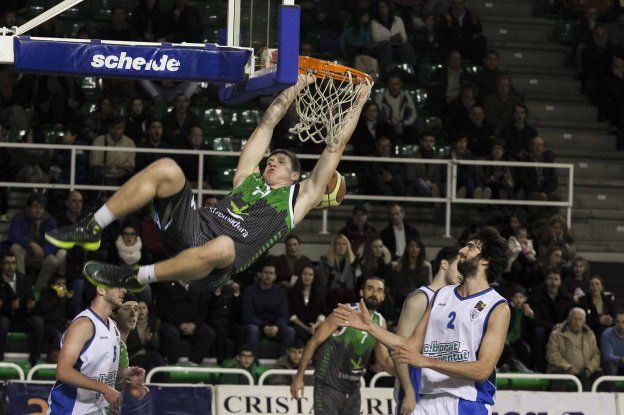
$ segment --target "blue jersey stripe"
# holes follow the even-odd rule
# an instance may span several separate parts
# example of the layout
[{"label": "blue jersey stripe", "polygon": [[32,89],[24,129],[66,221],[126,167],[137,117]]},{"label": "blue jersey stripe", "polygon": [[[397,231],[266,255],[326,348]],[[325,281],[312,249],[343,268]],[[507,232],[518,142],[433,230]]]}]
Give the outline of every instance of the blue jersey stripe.
[{"label": "blue jersey stripe", "polygon": [[488,415],[488,409],[483,403],[477,402],[469,401],[459,398],[458,403],[458,415]]},{"label": "blue jersey stripe", "polygon": [[66,383],[57,382],[51,391],[50,402],[50,413],[54,415],[71,415],[75,406],[77,395],[77,387]]}]

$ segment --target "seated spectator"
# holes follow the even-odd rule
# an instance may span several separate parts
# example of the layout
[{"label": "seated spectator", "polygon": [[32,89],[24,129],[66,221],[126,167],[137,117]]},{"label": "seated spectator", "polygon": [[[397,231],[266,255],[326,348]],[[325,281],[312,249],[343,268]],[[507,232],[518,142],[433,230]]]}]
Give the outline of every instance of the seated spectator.
[{"label": "seated spectator", "polygon": [[417,229],[405,220],[405,211],[403,206],[397,203],[391,203],[389,206],[389,213],[390,221],[388,225],[380,231],[379,235],[383,242],[390,252],[394,261],[402,257],[409,240],[420,240],[420,235]]},{"label": "seated spectator", "polygon": [[224,360],[232,355],[231,350],[229,350],[228,340],[238,338],[238,325],[240,320],[241,306],[241,291],[240,284],[232,280],[229,283],[218,288],[211,292],[210,297],[210,302],[208,314],[208,324],[216,333],[215,345],[218,364],[222,364]]},{"label": "seated spectator", "polygon": [[143,79],[138,81],[142,88],[150,97],[156,105],[161,105],[165,103],[169,103],[174,102],[177,96],[181,94],[185,96],[189,99],[199,90],[199,82],[189,81],[181,81],[161,80],[159,81]]},{"label": "seated spectator", "polygon": [[360,286],[360,283],[368,277],[374,276],[375,277],[381,278],[387,281],[392,271],[391,255],[388,249],[383,245],[383,241],[378,237],[376,237],[371,239],[365,244],[362,256],[357,259],[354,264],[354,267],[356,279],[356,288]]},{"label": "seated spectator", "polygon": [[[39,118],[39,122],[56,125],[76,122],[81,115],[80,111],[82,106],[86,101],[86,97],[81,88],[81,81],[79,77],[75,77],[55,75],[40,75],[35,78],[33,89],[33,98],[34,108]],[[18,82],[14,87],[20,87]]]},{"label": "seated spectator", "polygon": [[514,285],[510,288],[508,297],[511,316],[504,348],[498,365],[502,371],[523,372],[530,372],[529,368],[534,367],[531,353],[531,349],[527,339],[530,339],[530,333],[533,329],[533,323],[534,313],[527,301],[526,289],[520,285]]},{"label": "seated spectator", "polygon": [[[198,156],[194,155],[179,155],[179,164],[185,175],[189,184],[194,188],[198,187],[199,172],[198,161]],[[188,150],[195,150],[199,151],[210,149],[204,144],[203,137],[203,130],[199,127],[191,127],[188,132],[186,143],[187,144],[180,148]],[[217,172],[214,164],[209,156],[204,156],[204,170],[203,185],[204,189],[214,188],[217,183]]]},{"label": "seated spectator", "polygon": [[432,114],[444,119],[448,111],[448,105],[459,97],[461,92],[461,87],[468,82],[473,81],[473,75],[462,68],[462,54],[457,50],[452,50],[449,55],[445,66],[434,71],[429,81],[429,103]]},{"label": "seated spectator", "polygon": [[140,0],[139,4],[132,10],[131,19],[131,23],[137,34],[139,40],[148,42],[157,41],[164,38],[166,23],[164,19],[164,14],[157,0]]},{"label": "seated spectator", "polygon": [[570,266],[576,251],[574,239],[567,225],[566,219],[562,216],[557,214],[550,217],[548,227],[543,232],[542,236],[539,241],[539,251],[540,256],[548,253],[554,247],[560,248],[562,255],[561,267],[568,269]]},{"label": "seated spectator", "polygon": [[470,109],[467,121],[463,124],[462,129],[466,133],[468,140],[468,147],[473,154],[478,157],[481,158],[491,155],[492,141],[492,136],[494,136],[494,131],[490,125],[485,120],[485,112],[481,106],[475,105]]},{"label": "seated spectator", "polygon": [[[69,184],[71,171],[71,151],[67,150],[54,150],[52,165],[50,172],[53,181],[57,183]],[[74,183],[79,184],[86,184],[88,180],[89,156],[88,152],[83,150],[76,150],[74,179]],[[71,124],[64,127],[64,132],[60,135],[56,144],[61,144],[69,146],[74,145],[90,145],[79,136],[79,126]]]},{"label": "seated spectator", "polygon": [[[144,246],[139,231],[139,225],[130,220],[121,225],[121,232],[114,241],[115,248],[109,252],[108,262],[120,265],[138,266],[153,263],[152,257]],[[148,304],[151,303],[152,295],[151,288],[147,287],[146,289],[137,294],[138,298],[147,302]]]},{"label": "seated spectator", "polygon": [[[162,122],[155,119],[153,119],[147,122],[147,129],[145,137],[138,143],[137,147],[141,148],[158,149],[171,147],[163,140],[163,129]],[[136,154],[136,171],[140,171],[155,161],[165,156],[165,154],[159,153],[150,153],[140,152]]]},{"label": "seated spectator", "polygon": [[[382,162],[367,162],[364,169],[360,174],[361,178],[360,182],[362,185],[367,184],[365,192],[375,195],[398,196],[404,196],[406,191],[404,166],[402,163]],[[378,157],[388,158],[393,157],[392,146],[390,139],[383,136],[377,139],[375,156]]]},{"label": "seated spectator", "polygon": [[[511,169],[507,166],[486,165],[482,167],[484,184],[487,188],[491,189],[493,198],[498,199],[509,199],[513,197],[514,182]],[[503,140],[495,138],[491,142],[492,145],[489,156],[484,158],[487,161],[508,161],[505,152],[505,146]]]},{"label": "seated spectator", "polygon": [[[485,186],[476,166],[468,165],[464,165],[457,168],[457,198],[467,198],[487,199],[491,198],[491,190]],[[474,156],[468,148],[468,139],[465,134],[461,132],[456,132],[452,138],[451,150],[448,158],[455,160],[475,160]]]},{"label": "seated spectator", "polygon": [[32,292],[33,282],[31,278],[18,270],[18,261],[15,255],[11,253],[5,253],[2,257],[2,262],[0,286],[0,358],[4,361],[5,344],[8,332],[13,331],[28,333],[29,364],[35,365],[43,349],[44,331],[44,322],[42,317],[36,314],[36,303]]},{"label": "seated spectator", "polygon": [[[292,344],[288,347],[286,355],[280,357],[275,364],[275,369],[297,370],[302,359],[304,344],[301,340],[294,340]],[[272,375],[268,383],[271,385],[291,385],[295,375],[283,375]],[[314,382],[313,376],[304,376],[304,385],[309,386],[313,386]],[[312,369],[311,363],[309,363],[305,370]]]},{"label": "seated spectator", "polygon": [[311,259],[304,255],[302,253],[303,248],[299,237],[291,233],[284,241],[285,253],[277,257],[275,264],[277,276],[276,282],[286,288],[293,287],[300,277],[303,268],[312,265]]},{"label": "seated spectator", "polygon": [[573,300],[561,286],[561,276],[557,271],[548,272],[545,282],[529,297],[528,303],[534,312],[534,318],[535,328],[532,334],[531,343],[531,348],[533,356],[535,360],[535,365],[541,373],[546,371],[546,356],[545,354],[546,342],[552,331],[559,329],[569,312],[574,306]]},{"label": "seated spectator", "polygon": [[563,282],[567,292],[573,297],[576,303],[578,303],[579,299],[589,293],[589,285],[590,267],[588,261],[583,257],[577,256],[572,261],[570,271]]},{"label": "seated spectator", "polygon": [[466,0],[452,0],[450,3],[450,8],[444,12],[440,21],[441,41],[442,45],[445,50],[458,50],[469,59],[480,60],[484,57],[487,45],[487,40],[482,34],[482,26],[478,14],[465,7]]},{"label": "seated spectator", "polygon": [[371,34],[373,42],[373,50],[375,55],[379,61],[380,69],[380,73],[385,73],[390,62],[394,60],[411,63],[415,61],[414,51],[408,40],[403,21],[400,16],[395,16],[392,10],[390,2],[385,0],[379,0],[371,24]]},{"label": "seated spectator", "polygon": [[350,243],[352,251],[356,254],[360,253],[366,241],[377,235],[377,231],[372,225],[367,222],[369,211],[365,205],[361,204],[354,207],[352,211],[352,217],[348,220],[346,224],[338,233],[346,236]]},{"label": "seated spectator", "polygon": [[[406,191],[408,196],[440,197],[441,171],[441,166],[437,164],[428,164],[408,163],[405,169],[405,173],[407,185]],[[419,148],[415,150],[411,157],[425,159],[438,159],[440,158],[435,149],[436,141],[435,134],[430,131],[426,131],[421,135]]]},{"label": "seated spectator", "polygon": [[149,115],[143,99],[139,97],[135,97],[129,101],[126,115],[125,116],[125,127],[124,131],[125,135],[132,139],[137,146],[144,136],[145,137],[148,125]]},{"label": "seated spectator", "polygon": [[190,364],[201,365],[215,339],[216,333],[206,322],[208,310],[208,294],[183,281],[163,282],[158,284],[155,289],[156,302],[162,322],[161,329],[162,349],[169,365],[176,365],[180,357],[180,342],[182,338],[189,340],[192,344],[192,350],[189,358]]},{"label": "seated spectator", "polygon": [[500,133],[501,138],[504,140],[510,157],[515,160],[524,160],[528,156],[531,140],[538,135],[537,130],[526,123],[528,108],[524,105],[519,103],[514,105],[513,114],[513,121],[506,126]]},{"label": "seated spectator", "polygon": [[458,95],[456,99],[449,103],[448,118],[447,125],[451,128],[460,128],[469,122],[469,114],[472,108],[478,104],[478,95],[476,85],[473,83],[467,83],[462,85],[460,94]]},{"label": "seated spectator", "polygon": [[561,267],[563,255],[561,249],[557,247],[552,247],[547,253],[539,256],[537,261],[529,272],[530,273],[524,275],[523,283],[530,291],[535,287],[542,283],[546,278],[549,272],[556,272],[562,277],[562,267]]},{"label": "seated spectator", "polygon": [[60,348],[61,338],[67,327],[67,322],[71,320],[74,316],[71,303],[74,293],[68,289],[65,278],[57,275],[51,279],[50,285],[42,289],[40,299],[36,306],[36,314],[43,317],[44,327],[44,340],[48,342],[47,357],[47,363],[56,363],[58,357],[57,353]]},{"label": "seated spectator", "polygon": [[34,193],[27,198],[25,209],[14,216],[11,221],[9,231],[10,252],[17,258],[17,271],[21,274],[26,274],[29,269],[38,271],[34,288],[39,290],[48,285],[49,280],[58,268],[58,261],[56,257],[57,248],[45,240],[45,233],[57,227],[56,222],[46,210],[46,199],[42,194]]},{"label": "seated spectator", "polygon": [[486,52],[485,58],[483,60],[483,66],[481,70],[477,72],[475,81],[479,92],[479,96],[485,97],[485,96],[497,93],[497,81],[500,76],[504,74],[499,70],[500,56],[497,51],[491,49]]},{"label": "seated spectator", "polygon": [[597,275],[593,275],[589,280],[589,290],[588,294],[581,298],[579,302],[579,307],[583,308],[587,314],[587,324],[594,332],[599,339],[603,331],[613,325],[615,316],[616,310],[612,295],[604,293],[605,286],[603,278]]},{"label": "seated spectator", "polygon": [[[251,374],[255,384],[258,379],[260,374],[259,369],[256,363],[256,356],[249,345],[240,345],[238,349],[237,353],[234,359],[230,359],[223,362],[222,367],[225,368],[234,368],[243,369],[247,371]],[[244,385],[249,385],[249,381],[245,376],[237,374],[221,374],[219,382],[221,384]]]},{"label": "seated spectator", "polygon": [[601,114],[610,121],[613,126],[621,130],[624,125],[624,57],[613,58],[609,73],[603,80],[602,89],[605,95],[599,103]]},{"label": "seated spectator", "polygon": [[165,17],[166,26],[165,31],[167,41],[175,43],[184,42],[203,43],[201,14],[198,9],[190,4],[188,0],[176,0],[173,4],[170,11],[166,12]]},{"label": "seated spectator", "polygon": [[0,69],[0,123],[5,124],[12,130],[24,130],[28,128],[28,116],[26,109],[30,107],[30,103],[32,90],[31,86],[33,81],[32,77],[24,74],[18,74],[14,69],[14,65],[3,65]]},{"label": "seated spectator", "polygon": [[274,264],[266,262],[259,273],[259,281],[246,288],[242,296],[242,321],[245,332],[245,342],[250,346],[254,356],[257,356],[258,344],[261,337],[278,341],[280,345],[280,353],[285,353],[287,345],[291,343],[295,335],[294,329],[288,325],[289,317],[288,301],[286,291],[274,282],[277,276]]},{"label": "seated spectator", "polygon": [[130,332],[126,340],[126,344],[131,366],[138,366],[144,369],[148,373],[152,368],[165,365],[165,361],[159,352],[160,348],[160,332],[159,321],[150,314],[149,305],[144,301],[138,301],[138,310],[136,324],[136,329]]},{"label": "seated spectator", "polygon": [[352,250],[349,240],[345,235],[339,234],[333,240],[326,254],[320,257],[318,269],[318,278],[321,288],[328,294],[321,296],[326,299],[327,310],[332,310],[336,307],[338,303],[349,303],[353,301],[355,297],[355,276],[353,266],[356,257]]},{"label": "seated spectator", "polygon": [[[390,136],[392,133],[392,128],[389,123],[384,120],[379,113],[379,106],[375,101],[371,100],[366,103],[362,111],[362,115],[357,125],[350,142],[353,146],[353,154],[361,156],[372,156],[375,152],[375,144],[378,139],[383,136]],[[361,164],[356,162],[354,170],[360,170]]]},{"label": "seated spectator", "polygon": [[172,110],[166,114],[163,120],[163,125],[165,140],[175,147],[184,147],[191,128],[196,127],[201,128],[201,122],[199,118],[190,108],[190,100],[185,94],[178,94],[174,100],[174,105]]},{"label": "seated spectator", "polygon": [[599,16],[596,7],[587,7],[585,11],[584,16],[582,19],[576,21],[573,27],[573,41],[572,58],[574,62],[579,70],[582,68],[581,59],[582,52],[587,44],[592,41],[592,33],[595,27],[599,24],[597,20]]},{"label": "seated spectator", "polygon": [[411,96],[402,90],[402,81],[399,72],[393,72],[388,77],[386,87],[383,92],[377,95],[376,100],[378,106],[381,112],[381,118],[387,122],[392,127],[393,133],[396,137],[404,137],[409,140],[414,137],[419,129],[418,126],[419,121],[415,105]]},{"label": "seated spectator", "polygon": [[522,100],[514,93],[510,77],[506,75],[501,75],[497,80],[497,92],[486,96],[483,104],[488,124],[498,133],[512,121],[512,116],[516,104],[520,104]]},{"label": "seated spectator", "polygon": [[528,232],[526,227],[521,227],[516,230],[515,234],[509,237],[508,244],[511,255],[509,259],[509,266],[508,270],[511,274],[511,280],[517,282],[522,283],[524,278],[535,265],[536,261],[536,253],[533,246],[533,241],[528,238]]},{"label": "seated spectator", "polygon": [[417,28],[414,32],[412,38],[412,44],[418,55],[419,61],[423,58],[428,58],[435,62],[441,60],[440,55],[440,34],[436,26],[436,17],[433,13],[428,13],[423,16],[423,25]]},{"label": "seated spectator", "polygon": [[96,109],[88,114],[83,120],[81,128],[80,137],[84,139],[87,143],[93,143],[96,137],[106,134],[109,126],[116,113],[116,108],[114,103],[108,96],[103,96],[98,101],[96,105]]},{"label": "seated spectator", "polygon": [[371,55],[373,43],[371,33],[371,28],[370,15],[368,11],[357,11],[348,24],[344,28],[339,38],[341,56],[353,63],[357,55]]},{"label": "seated spectator", "polygon": [[616,16],[616,21],[609,25],[608,32],[608,41],[615,46],[624,51],[624,10],[619,10]]},{"label": "seated spectator", "polygon": [[[525,199],[532,200],[539,200],[544,201],[551,200],[556,201],[561,199],[559,195],[555,193],[558,187],[558,180],[555,169],[550,168],[538,167],[534,168],[529,167],[525,168],[519,168],[517,174],[518,188],[524,191]],[[553,163],[555,159],[554,153],[545,149],[544,141],[541,137],[537,136],[531,140],[528,156],[521,161],[527,161],[539,163]]]},{"label": "seated spectator", "polygon": [[618,309],[614,321],[614,325],[606,329],[602,334],[600,340],[602,355],[602,367],[606,376],[620,376],[624,375],[624,309]]},{"label": "seated spectator", "polygon": [[[51,180],[49,172],[52,156],[52,151],[47,149],[35,148],[17,148],[12,151],[10,162],[13,177],[19,182],[34,183],[47,183]],[[34,143],[43,144],[43,137],[35,134],[34,130],[28,129],[21,138],[21,142],[25,144],[30,144]]]},{"label": "seated spectator", "polygon": [[[0,180],[5,181],[11,181],[13,180],[10,169],[10,161],[12,152],[8,148],[0,152]],[[0,222],[9,222],[8,211],[8,187],[0,187]],[[4,128],[0,123],[0,141],[5,142],[5,132]]]},{"label": "seated spectator", "polygon": [[558,330],[554,330],[550,335],[547,347],[548,373],[562,373],[576,375],[582,383],[584,391],[589,391],[595,380],[603,374],[600,365],[600,353],[594,333],[585,324],[586,314],[583,309],[576,307],[570,310],[567,320]]},{"label": "seated spectator", "polygon": [[[135,166],[135,153],[130,151],[126,152],[114,151],[116,152],[98,151],[93,150],[90,154],[90,176],[95,184],[121,185],[129,176],[133,174]],[[107,134],[96,137],[92,144],[96,146],[120,147],[135,148],[134,142],[128,137],[124,135],[125,121],[122,116],[114,116],[109,124]]]},{"label": "seated spectator", "polygon": [[423,285],[428,285],[432,279],[432,269],[431,265],[426,259],[425,244],[419,239],[408,239],[407,246],[403,254],[388,276],[387,284],[390,288],[394,303],[401,308],[408,295]]},{"label": "seated spectator", "polygon": [[111,10],[111,21],[100,30],[99,38],[101,39],[123,41],[130,41],[137,40],[137,36],[133,27],[126,22],[126,12],[122,5],[116,5]]},{"label": "seated spectator", "polygon": [[581,78],[583,82],[583,90],[594,104],[598,103],[600,96],[595,93],[600,90],[599,87],[603,77],[608,74],[609,68],[614,57],[621,52],[615,45],[609,42],[608,38],[607,29],[601,25],[596,25],[592,33],[592,39],[583,50],[581,59],[582,65],[582,71]]},{"label": "seated spectator", "polygon": [[322,281],[316,278],[316,272],[311,264],[302,268],[301,274],[294,286],[289,289],[288,294],[288,301],[290,316],[290,321],[295,331],[295,337],[303,342],[307,341],[313,335],[317,328],[325,319],[325,309],[324,298],[321,285]]}]

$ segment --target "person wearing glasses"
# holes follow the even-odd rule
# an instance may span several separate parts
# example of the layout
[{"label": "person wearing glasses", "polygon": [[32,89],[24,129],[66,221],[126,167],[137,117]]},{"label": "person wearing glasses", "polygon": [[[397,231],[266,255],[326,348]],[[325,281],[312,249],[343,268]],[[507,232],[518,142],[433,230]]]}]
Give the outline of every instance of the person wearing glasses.
[{"label": "person wearing glasses", "polygon": [[420,384],[421,399],[412,414],[419,415],[434,413],[441,415],[456,415],[480,413],[489,413],[494,404],[496,388],[495,369],[504,345],[510,319],[510,310],[505,299],[488,284],[496,280],[506,268],[509,255],[507,244],[494,228],[484,227],[471,237],[459,253],[457,268],[464,278],[461,284],[442,287],[435,295],[412,335],[406,338],[389,332],[373,322],[365,305],[361,303],[358,311],[346,305],[340,305],[334,310],[339,326],[356,328],[367,332],[391,349],[395,361],[408,364],[422,369]]}]

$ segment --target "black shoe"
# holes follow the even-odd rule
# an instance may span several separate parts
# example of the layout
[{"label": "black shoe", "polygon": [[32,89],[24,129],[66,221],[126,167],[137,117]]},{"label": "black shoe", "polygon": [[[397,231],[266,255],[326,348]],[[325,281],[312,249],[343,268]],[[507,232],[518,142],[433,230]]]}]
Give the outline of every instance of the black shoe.
[{"label": "black shoe", "polygon": [[87,280],[94,285],[108,289],[118,287],[126,288],[130,292],[139,292],[145,289],[148,285],[139,282],[136,278],[138,274],[139,266],[118,266],[95,261],[88,261],[84,266],[83,273]]},{"label": "black shoe", "polygon": [[93,215],[89,215],[72,225],[67,226],[46,232],[45,237],[46,241],[57,247],[68,250],[77,245],[86,250],[95,251],[99,249],[101,241],[101,233],[102,229],[95,220]]}]

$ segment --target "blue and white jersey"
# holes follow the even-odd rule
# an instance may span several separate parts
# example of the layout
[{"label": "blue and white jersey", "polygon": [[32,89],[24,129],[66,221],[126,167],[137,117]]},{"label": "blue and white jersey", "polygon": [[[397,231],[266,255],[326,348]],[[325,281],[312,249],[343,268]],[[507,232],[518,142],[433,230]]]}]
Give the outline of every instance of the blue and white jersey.
[{"label": "blue and white jersey", "polygon": [[[485,333],[491,312],[500,304],[507,301],[492,288],[485,290],[466,297],[461,297],[458,291],[458,284],[441,288],[434,297],[424,342],[422,355],[429,357],[444,360],[451,362],[469,362],[476,361],[481,343]],[[449,376],[431,369],[422,368],[421,395],[449,394],[465,400],[493,404],[496,390],[495,383],[495,370],[491,375],[489,379],[483,382]]]},{"label": "blue and white jersey", "polygon": [[[105,383],[113,388],[115,387],[120,355],[120,334],[114,321],[110,317],[106,323],[92,309],[88,308],[75,317],[74,321],[79,318],[88,318],[94,325],[94,334],[81,351],[74,368],[87,377]],[[48,401],[49,407],[47,414],[60,415],[70,415],[87,414],[105,408],[109,405],[101,393],[77,387],[57,380],[51,391]],[[64,336],[60,343],[62,348]]]},{"label": "blue and white jersey", "polygon": [[[421,368],[412,366],[408,366],[409,377],[414,390],[417,402],[419,400],[421,376]],[[423,285],[408,295],[406,302],[411,297],[420,293],[423,293],[426,297],[426,306],[427,308],[435,295],[435,292],[429,286]],[[404,394],[398,378],[395,380],[394,391],[394,398],[397,404],[397,414],[400,413],[400,410],[404,396]]]}]

